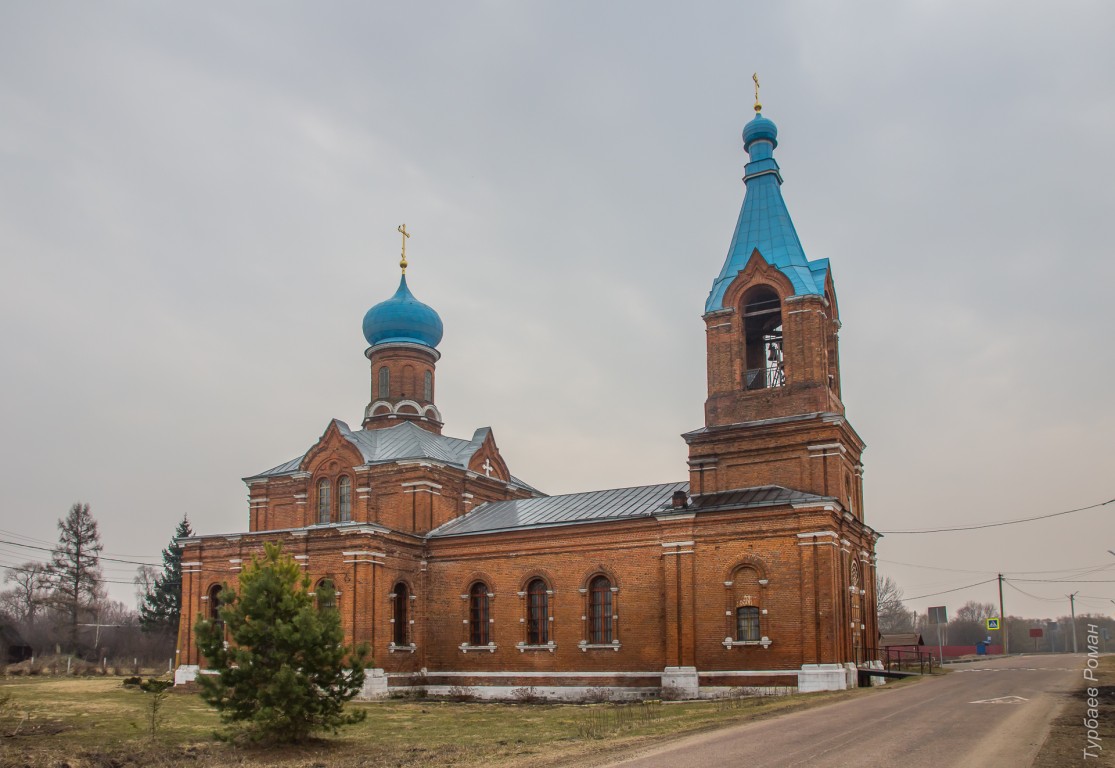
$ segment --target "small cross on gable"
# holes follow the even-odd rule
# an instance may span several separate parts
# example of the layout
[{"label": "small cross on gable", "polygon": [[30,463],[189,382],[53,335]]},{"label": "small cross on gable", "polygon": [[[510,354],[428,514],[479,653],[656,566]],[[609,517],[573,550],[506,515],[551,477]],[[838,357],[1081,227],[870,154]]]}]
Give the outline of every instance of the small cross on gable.
[{"label": "small cross on gable", "polygon": [[484,463],[482,466],[486,476],[491,477],[494,468],[490,461],[490,459],[486,458]]}]

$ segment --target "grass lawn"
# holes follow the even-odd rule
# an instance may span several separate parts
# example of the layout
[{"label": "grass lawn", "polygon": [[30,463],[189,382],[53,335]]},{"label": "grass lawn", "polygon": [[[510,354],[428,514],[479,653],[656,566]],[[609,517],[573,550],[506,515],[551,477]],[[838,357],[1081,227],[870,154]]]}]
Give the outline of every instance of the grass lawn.
[{"label": "grass lawn", "polygon": [[216,740],[212,735],[220,726],[217,715],[194,693],[172,692],[164,701],[162,724],[153,740],[146,727],[150,695],[121,686],[121,678],[68,678],[28,677],[0,680],[0,698],[11,695],[0,716],[0,766],[68,768],[143,766],[287,766],[291,768],[457,766],[579,765],[672,736],[732,724],[823,703],[845,696],[872,695],[870,690],[702,702],[608,705],[457,703],[428,700],[349,704],[367,710],[367,721],[306,745],[276,749],[242,747]]}]

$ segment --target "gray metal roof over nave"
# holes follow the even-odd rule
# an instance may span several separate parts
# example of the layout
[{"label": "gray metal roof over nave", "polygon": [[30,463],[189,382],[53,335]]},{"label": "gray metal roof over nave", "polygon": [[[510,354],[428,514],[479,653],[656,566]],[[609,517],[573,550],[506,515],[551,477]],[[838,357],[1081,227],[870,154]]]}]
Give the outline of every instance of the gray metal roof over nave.
[{"label": "gray metal roof over nave", "polygon": [[451,520],[428,534],[430,538],[481,534],[520,529],[532,529],[554,526],[594,523],[651,516],[676,512],[689,513],[729,508],[742,509],[811,502],[824,502],[832,499],[776,486],[768,486],[730,491],[713,495],[692,497],[687,508],[674,510],[671,505],[673,494],[678,491],[689,492],[689,482],[670,483],[536,498],[488,502],[461,517]]}]

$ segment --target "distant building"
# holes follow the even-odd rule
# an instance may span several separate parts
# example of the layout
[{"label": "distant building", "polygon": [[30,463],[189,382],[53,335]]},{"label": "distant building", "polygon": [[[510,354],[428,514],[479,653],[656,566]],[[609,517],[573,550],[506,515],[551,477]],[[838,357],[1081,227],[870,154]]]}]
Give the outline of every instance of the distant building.
[{"label": "distant building", "polygon": [[861,440],[845,418],[838,353],[839,312],[828,259],[807,260],[781,195],[776,126],[759,113],[744,129],[746,194],[728,256],[705,304],[708,395],[703,426],[682,436],[689,446],[688,481],[548,497],[512,474],[489,427],[462,439],[442,434],[443,416],[436,404],[436,367],[443,327],[437,312],[413,297],[404,272],[396,294],[368,311],[363,324],[371,375],[371,397],[358,430],[334,418],[305,454],[245,479],[249,489],[249,532],[185,538],[178,680],[189,680],[204,666],[193,637],[195,618],[213,612],[222,583],[235,584],[239,570],[267,542],[280,542],[316,583],[333,582],[348,641],[370,643],[376,666],[369,676],[368,695],[420,685],[436,693],[461,685],[494,697],[528,685],[549,697],[578,697],[593,687],[620,696],[665,692],[691,698],[732,688],[821,690],[856,684],[850,668],[867,659],[876,636],[874,531],[863,522]]}]

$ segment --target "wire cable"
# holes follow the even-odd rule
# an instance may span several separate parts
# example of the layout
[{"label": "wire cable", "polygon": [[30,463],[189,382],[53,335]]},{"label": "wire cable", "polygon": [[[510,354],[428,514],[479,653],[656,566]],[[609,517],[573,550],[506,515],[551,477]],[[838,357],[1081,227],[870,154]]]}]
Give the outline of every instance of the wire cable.
[{"label": "wire cable", "polygon": [[984,581],[948,590],[912,597],[903,597],[903,600],[916,600],[950,593],[963,590],[997,581],[998,577],[995,577]]},{"label": "wire cable", "polygon": [[965,531],[1012,525],[1046,519],[1065,515],[1097,508],[1108,504],[1115,503],[1115,498],[1107,501],[1079,508],[1043,515],[1026,518],[982,524],[934,529],[912,530],[878,531],[878,533],[886,535],[911,534],[922,534],[948,532]]}]

